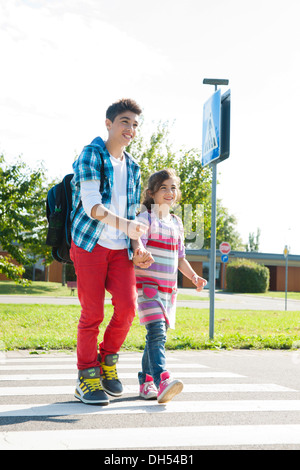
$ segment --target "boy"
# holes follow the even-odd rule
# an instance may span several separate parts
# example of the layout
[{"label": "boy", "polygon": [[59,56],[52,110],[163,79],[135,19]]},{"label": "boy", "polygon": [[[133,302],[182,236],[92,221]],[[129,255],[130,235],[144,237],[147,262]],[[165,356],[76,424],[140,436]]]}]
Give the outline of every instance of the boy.
[{"label": "boy", "polygon": [[[78,378],[74,396],[86,404],[108,405],[109,399],[105,392],[114,396],[121,396],[123,391],[122,385],[117,376],[116,365],[119,351],[131,326],[136,310],[136,286],[130,239],[138,240],[147,229],[144,225],[135,221],[136,208],[140,202],[140,170],[138,165],[125,149],[135,136],[141,109],[134,100],[123,99],[111,105],[107,110],[105,123],[108,131],[108,138],[105,144],[99,136],[90,145],[85,147],[77,160],[73,164],[74,176],[72,181],[73,197],[73,212],[71,256],[76,270],[78,294],[82,309],[78,326],[77,345],[77,356]],[[97,339],[100,325],[104,317],[104,308],[105,290],[111,293],[114,312],[110,322],[106,329],[97,356]],[[140,243],[139,258],[141,267],[151,265],[151,256],[147,254]]]}]

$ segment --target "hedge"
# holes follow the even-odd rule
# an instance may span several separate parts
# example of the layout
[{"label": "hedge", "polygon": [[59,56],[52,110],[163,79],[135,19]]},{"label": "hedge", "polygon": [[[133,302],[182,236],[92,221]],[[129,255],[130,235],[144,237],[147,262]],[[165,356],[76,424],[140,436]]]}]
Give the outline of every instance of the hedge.
[{"label": "hedge", "polygon": [[227,290],[231,292],[248,293],[263,293],[267,291],[269,287],[269,280],[270,276],[269,269],[266,267],[249,260],[241,259],[236,259],[227,266],[226,273],[226,278]]}]

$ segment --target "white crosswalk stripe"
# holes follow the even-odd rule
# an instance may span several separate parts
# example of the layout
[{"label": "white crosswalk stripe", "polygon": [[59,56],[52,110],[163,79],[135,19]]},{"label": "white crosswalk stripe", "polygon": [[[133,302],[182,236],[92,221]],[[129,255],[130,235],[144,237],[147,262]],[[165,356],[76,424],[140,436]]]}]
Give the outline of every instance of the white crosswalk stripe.
[{"label": "white crosswalk stripe", "polygon": [[[45,367],[45,364],[26,364],[26,370],[66,370],[70,369],[74,370],[76,369],[74,365],[74,359],[72,364],[47,364]],[[202,369],[208,367],[200,364],[178,364],[174,365],[174,364],[169,367],[170,371],[175,368],[178,369]],[[0,365],[0,371],[20,371],[20,366],[18,365]],[[137,364],[131,364],[133,363],[126,364],[122,363],[118,365],[118,370],[127,369],[137,369]]]},{"label": "white crosswalk stripe", "polygon": [[99,449],[100,442],[103,449],[134,449],[143,448],[145,444],[149,445],[149,435],[151,435],[152,448],[169,447],[170,443],[175,447],[183,447],[198,446],[201,441],[201,446],[208,447],[216,446],[251,445],[300,444],[300,425],[237,425],[235,426],[202,426],[180,427],[180,433],[176,427],[157,427],[154,434],[152,428],[138,428],[129,428],[125,430],[120,428],[108,429],[101,429],[58,431],[35,431],[3,433],[2,450],[10,450],[14,449],[55,450]]},{"label": "white crosswalk stripe", "polygon": [[[295,391],[292,389],[274,384],[185,384],[182,393],[235,393],[262,392],[266,393],[270,392],[274,393]],[[28,395],[26,396],[39,395],[73,395],[75,385],[70,386],[56,386],[30,387],[26,386],[26,390],[22,387],[0,387],[0,396],[21,396]],[[130,394],[137,395],[138,389],[138,385],[124,385],[124,394]]]},{"label": "white crosswalk stripe", "polygon": [[[28,374],[0,375],[0,381],[40,381],[51,380],[55,381],[62,380],[76,380],[77,376],[77,373],[70,374]],[[182,372],[175,373],[171,374],[175,377],[190,378],[233,378],[244,377],[240,375],[227,372],[187,372],[184,371]],[[117,374],[120,379],[136,379],[137,375],[136,373],[130,373],[122,372]]]},{"label": "white crosswalk stripe", "polygon": [[[249,412],[252,420],[264,413],[281,416],[281,414],[300,412],[300,400],[292,398],[299,394],[299,390],[272,383],[253,383],[247,376],[227,371],[212,370],[206,365],[195,362],[180,362],[181,358],[169,356],[170,369],[174,377],[185,379],[183,393],[167,405],[159,405],[156,400],[146,401],[138,398],[137,373],[140,369],[140,355],[123,354],[118,365],[119,377],[124,380],[124,396],[118,399],[112,398],[108,406],[88,406],[76,400],[73,395],[75,387],[76,374],[76,359],[74,355],[68,356],[6,358],[0,366],[0,450],[37,449],[141,449],[207,448],[221,446],[270,446],[283,445],[300,446],[300,424],[293,421],[289,423],[267,422],[263,424],[240,424],[236,418]],[[58,420],[68,418],[62,430],[60,422],[56,429],[43,428],[43,422],[51,417]],[[220,414],[227,416],[236,421],[225,426],[213,420]],[[193,420],[191,425],[179,424],[178,416],[186,419],[192,415]],[[91,417],[96,420],[89,429],[82,424]],[[126,421],[117,422],[118,416],[126,416]],[[251,393],[258,393],[260,398],[252,399]],[[76,430],[71,426],[74,421],[78,424]],[[22,426],[25,419],[27,424],[26,430]],[[201,416],[208,420],[202,424]],[[132,420],[130,425],[126,426],[128,419]],[[148,422],[153,416],[153,423]]]},{"label": "white crosswalk stripe", "polygon": [[112,403],[107,407],[88,407],[81,403],[61,403],[41,405],[34,404],[12,405],[0,405],[0,417],[43,416],[56,416],[105,414],[103,415],[136,413],[137,414],[152,413],[198,413],[239,412],[287,411],[300,411],[300,400],[246,400],[238,401],[234,400],[222,401],[215,400],[211,402],[207,401],[190,401],[170,402],[164,406],[146,401],[140,405],[130,401],[126,406],[119,403]]}]

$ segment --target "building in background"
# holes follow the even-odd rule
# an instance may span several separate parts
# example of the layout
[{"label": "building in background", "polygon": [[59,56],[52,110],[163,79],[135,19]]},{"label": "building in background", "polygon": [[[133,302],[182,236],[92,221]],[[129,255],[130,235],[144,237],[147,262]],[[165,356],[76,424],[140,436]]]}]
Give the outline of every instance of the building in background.
[{"label": "building in background", "polygon": [[[221,259],[221,252],[217,249],[216,256],[216,288],[223,289],[224,273],[229,262],[235,259],[246,259],[251,260],[259,264],[262,264],[268,268],[270,272],[270,282],[269,291],[285,291],[285,265],[286,261],[283,254],[276,254],[255,252],[233,251],[229,252],[229,258],[228,263],[225,263],[225,270]],[[207,288],[209,288],[209,262],[210,250],[186,250],[186,257],[198,274],[208,280],[208,284]],[[288,291],[295,292],[300,292],[300,255],[288,255]],[[193,287],[193,285],[185,276],[180,276],[180,287]],[[226,289],[226,281],[225,286]]]},{"label": "building in background", "polygon": [[[248,259],[268,267],[270,274],[270,282],[269,291],[285,291],[285,258],[283,254],[277,254],[254,252],[231,251],[229,255],[229,262],[224,265],[221,261],[221,253],[217,249],[216,256],[216,289],[226,288],[226,283],[224,277],[228,263],[235,259]],[[73,265],[63,265],[57,261],[53,261],[50,266],[45,267],[40,261],[30,267],[30,274],[28,278],[42,281],[57,282],[62,282],[65,275],[65,282],[75,280],[76,278]],[[209,261],[210,251],[202,249],[200,250],[186,250],[186,257],[191,264],[194,270],[201,276],[208,280],[208,284],[206,288],[209,288]],[[300,292],[300,255],[288,255],[288,291],[293,292]],[[179,273],[179,287],[190,288],[194,287],[192,283],[184,276]],[[0,281],[7,280],[6,276],[0,274]],[[0,255],[8,254],[0,251]]]}]

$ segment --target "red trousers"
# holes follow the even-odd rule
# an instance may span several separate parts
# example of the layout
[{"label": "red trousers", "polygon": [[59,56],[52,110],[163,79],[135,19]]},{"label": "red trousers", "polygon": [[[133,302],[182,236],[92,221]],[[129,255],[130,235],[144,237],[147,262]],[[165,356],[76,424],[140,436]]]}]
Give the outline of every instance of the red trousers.
[{"label": "red trousers", "polygon": [[79,300],[82,308],[78,326],[77,343],[77,368],[81,370],[99,366],[97,359],[98,348],[97,343],[100,325],[104,318],[104,310],[105,288],[112,296],[112,302],[114,309],[113,315],[106,329],[99,349],[102,359],[108,354],[114,354],[118,352],[126,338],[134,318],[136,310],[136,302],[137,296],[135,274],[133,264],[128,258],[127,249],[117,250],[110,250],[97,244],[92,252],[88,252],[77,246],[72,241],[71,252],[71,257],[73,261],[77,277],[77,288]]}]

